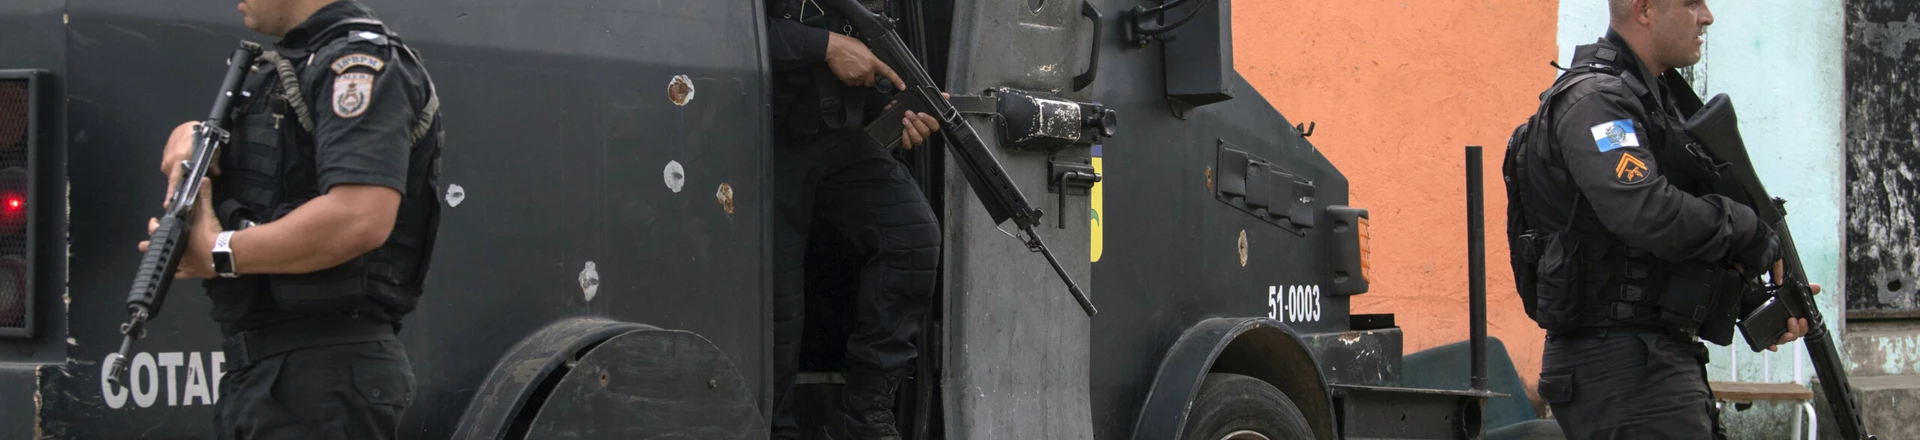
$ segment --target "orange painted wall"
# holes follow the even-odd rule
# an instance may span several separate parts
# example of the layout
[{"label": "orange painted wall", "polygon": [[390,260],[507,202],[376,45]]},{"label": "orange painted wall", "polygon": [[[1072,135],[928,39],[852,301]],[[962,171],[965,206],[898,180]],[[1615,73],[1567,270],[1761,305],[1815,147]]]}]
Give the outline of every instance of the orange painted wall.
[{"label": "orange painted wall", "polygon": [[1464,146],[1483,146],[1488,275],[1489,334],[1503,340],[1529,389],[1537,378],[1544,333],[1524,314],[1515,293],[1504,239],[1506,201],[1499,171],[1504,145],[1513,128],[1537,106],[1537,95],[1552,80],[1558,2],[1534,0],[1358,0],[1314,2],[1262,0],[1233,2],[1233,32],[1236,67],[1276,108],[1295,123],[1316,122],[1318,128],[1310,139],[1351,180],[1351,205],[1369,209],[1372,235],[1371,292],[1354,298],[1353,313],[1393,313],[1404,332],[1407,353],[1469,338]]}]

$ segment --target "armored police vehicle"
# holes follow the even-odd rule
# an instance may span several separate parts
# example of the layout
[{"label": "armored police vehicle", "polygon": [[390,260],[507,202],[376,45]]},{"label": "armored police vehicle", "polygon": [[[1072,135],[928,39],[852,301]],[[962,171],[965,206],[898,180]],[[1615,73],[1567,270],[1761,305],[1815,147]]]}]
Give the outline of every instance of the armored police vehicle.
[{"label": "armored police vehicle", "polygon": [[[1391,316],[1350,314],[1350,297],[1367,292],[1367,211],[1348,204],[1348,179],[1232,68],[1230,0],[899,0],[885,6],[886,23],[951,103],[985,148],[967,149],[948,140],[901,153],[933,203],[945,231],[938,296],[922,336],[920,360],[896,405],[910,439],[1191,439],[1478,438],[1489,391],[1404,388],[1400,333]],[[400,331],[418,378],[402,434],[421,439],[618,438],[766,439],[772,378],[769,79],[762,0],[668,1],[366,0],[402,40],[418,50],[438,87],[446,138],[439,192],[442,218],[425,295]],[[224,59],[242,41],[273,42],[244,28],[231,3],[173,0],[12,0],[0,8],[0,254],[0,439],[208,438],[227,355],[199,282],[177,282],[128,355],[124,386],[109,385],[103,374],[119,348],[146,220],[158,214],[166,184],[155,166],[170,128],[205,115],[220,85]],[[805,423],[815,423],[833,393],[858,267],[831,233],[809,250],[809,326],[800,379]],[[1082,309],[1063,279],[1078,283],[1093,308]]]}]

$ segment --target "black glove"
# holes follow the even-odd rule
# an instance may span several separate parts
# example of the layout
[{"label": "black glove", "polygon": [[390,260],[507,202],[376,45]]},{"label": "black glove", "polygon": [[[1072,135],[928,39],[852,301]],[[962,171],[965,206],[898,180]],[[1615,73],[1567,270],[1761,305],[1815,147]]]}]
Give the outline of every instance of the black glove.
[{"label": "black glove", "polygon": [[1743,265],[1742,275],[1748,279],[1753,279],[1771,271],[1774,262],[1779,261],[1781,257],[1780,245],[1778,236],[1771,227],[1763,222],[1756,222],[1756,229],[1753,239],[1733,256],[1736,263]]}]

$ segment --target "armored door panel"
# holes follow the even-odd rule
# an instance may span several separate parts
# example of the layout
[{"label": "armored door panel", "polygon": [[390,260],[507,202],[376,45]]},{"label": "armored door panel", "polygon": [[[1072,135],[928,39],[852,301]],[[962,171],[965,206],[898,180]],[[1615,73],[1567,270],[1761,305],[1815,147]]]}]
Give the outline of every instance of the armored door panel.
[{"label": "armored door panel", "polygon": [[[946,238],[946,335],[950,358],[943,380],[947,430],[956,439],[1092,439],[1088,395],[1090,319],[1069,295],[1066,287],[1044,259],[996,228],[1014,229],[1012,224],[995,225],[960,173],[949,173],[946,179],[948,226]],[[957,0],[948,87],[954,94],[979,94],[990,89],[1012,89],[1081,102],[1093,102],[1090,91],[1074,91],[1074,78],[1087,70],[1095,23],[1083,14],[1083,2],[1076,0]],[[1083,289],[1091,286],[1089,263],[1089,207],[1086,192],[1069,190],[1064,205],[1049,188],[1050,163],[1089,164],[1089,145],[1077,145],[1044,151],[1018,150],[1002,145],[1000,129],[1018,124],[996,124],[994,117],[971,115],[970,120],[1033,205],[1047,212],[1039,233]],[[1087,291],[1098,305],[1099,294]]]},{"label": "armored door panel", "polygon": [[[587,316],[697,333],[745,373],[745,389],[765,401],[766,293],[765,161],[767,108],[760,2],[647,2],[592,0],[536,8],[518,0],[364,1],[419,54],[437,87],[445,132],[439,189],[440,225],[424,295],[399,332],[417,378],[412,402],[400,424],[408,438],[443,439],[451,435],[470,401],[498,404],[497,396],[479,396],[480,384],[513,345],[555,321]],[[158,211],[165,184],[157,168],[161,144],[172,125],[206,115],[228,53],[244,38],[267,45],[276,39],[246,30],[232,4],[179,0],[89,0],[65,2],[33,22],[65,33],[65,61],[54,66],[64,87],[71,231],[69,276],[64,365],[40,370],[37,431],[46,438],[212,438],[212,404],[221,397],[218,381],[233,368],[199,282],[176,282],[164,309],[130,358],[129,388],[102,386],[100,362],[118,343],[127,290],[140,256],[132,246],[147,237],[139,226]],[[12,40],[18,7],[0,1],[0,61],[15,58],[15,43],[42,51],[41,41]],[[12,432],[8,413],[0,432]]]}]

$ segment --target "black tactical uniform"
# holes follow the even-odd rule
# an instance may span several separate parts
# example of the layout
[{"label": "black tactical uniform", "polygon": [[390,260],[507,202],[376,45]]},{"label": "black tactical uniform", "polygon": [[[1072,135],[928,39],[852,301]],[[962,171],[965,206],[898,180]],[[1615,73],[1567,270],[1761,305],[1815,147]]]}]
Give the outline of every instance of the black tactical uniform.
[{"label": "black tactical uniform", "polygon": [[814,221],[829,222],[867,258],[860,274],[855,326],[847,345],[848,368],[842,402],[848,428],[856,438],[882,438],[895,433],[891,411],[893,393],[910,368],[917,353],[914,342],[929,304],[939,257],[940,229],[926,198],[900,161],[859,131],[887,103],[872,89],[846,86],[829,71],[825,59],[829,31],[850,32],[845,20],[809,0],[767,0],[770,63],[773,68],[775,227],[775,438],[797,438],[790,392],[797,371],[804,312],[804,260],[808,233]]},{"label": "black tactical uniform", "polygon": [[442,137],[436,97],[422,62],[357,0],[342,0],[323,7],[262,53],[244,87],[248,95],[235,103],[232,145],[220,155],[222,174],[213,180],[212,201],[225,231],[273,222],[338,184],[367,184],[393,188],[403,195],[394,228],[382,247],[329,269],[297,275],[248,275],[241,265],[238,278],[212,278],[205,284],[213,303],[213,317],[222,324],[228,370],[221,383],[216,418],[219,439],[358,439],[395,438],[400,417],[412,400],[414,380],[409,360],[396,336],[401,318],[414,308],[421,291],[438,223],[435,181]]},{"label": "black tactical uniform", "polygon": [[[1569,70],[1544,97],[1541,128],[1530,136],[1539,141],[1516,147],[1513,181],[1531,229],[1513,241],[1515,252],[1538,255],[1537,276],[1531,314],[1548,333],[1538,388],[1569,438],[1724,438],[1706,380],[1707,351],[1702,339],[1722,345],[1730,344],[1735,316],[1764,300],[1753,283],[1778,257],[1777,237],[1743,202],[1714,193],[1723,184],[1717,173],[1720,163],[1687,138],[1681,123],[1699,103],[1676,69],[1652,76],[1616,32],[1597,42],[1577,48]],[[1743,263],[1746,273],[1733,269]]]}]

